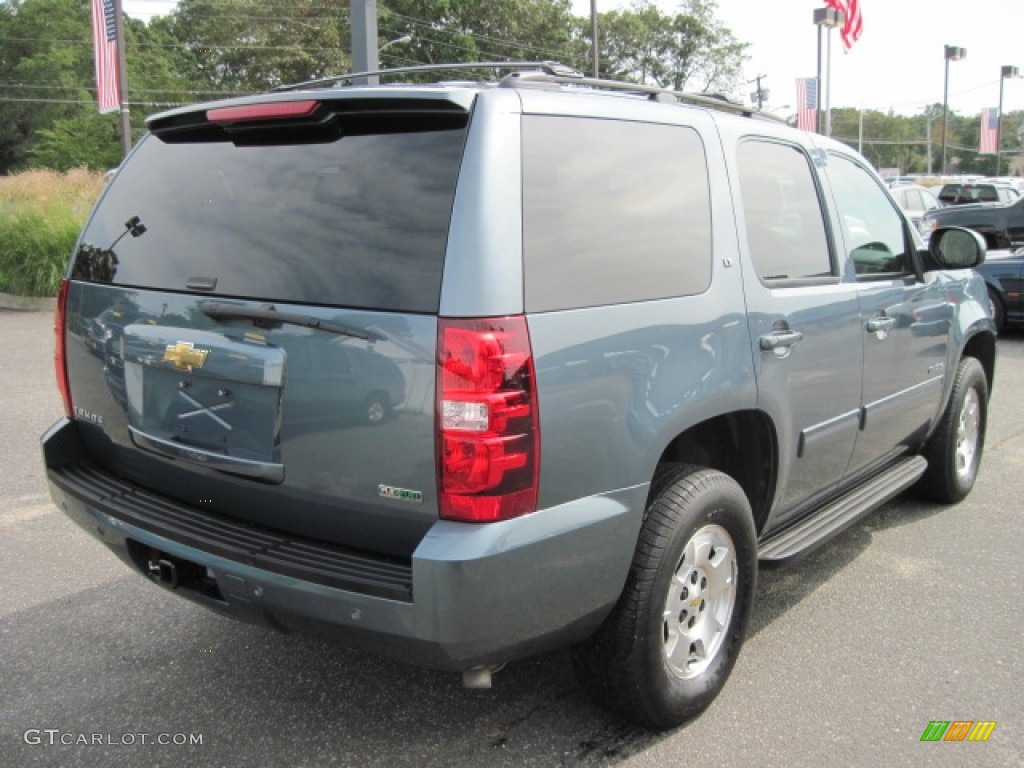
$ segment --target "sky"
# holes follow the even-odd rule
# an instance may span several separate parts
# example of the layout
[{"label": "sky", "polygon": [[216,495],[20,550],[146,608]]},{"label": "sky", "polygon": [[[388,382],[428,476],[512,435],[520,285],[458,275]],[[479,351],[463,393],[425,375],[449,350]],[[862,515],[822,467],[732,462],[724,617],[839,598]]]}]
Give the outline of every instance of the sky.
[{"label": "sky", "polygon": [[[942,102],[945,65],[944,44],[966,48],[966,59],[949,64],[949,109],[965,116],[999,104],[1000,67],[1014,64],[1024,73],[1024,0],[860,0],[864,29],[861,39],[845,54],[837,32],[832,33],[831,106],[871,109],[908,115],[920,113],[925,105]],[[795,113],[796,78],[815,76],[817,57],[817,31],[812,22],[813,9],[824,6],[822,0],[718,0],[718,17],[739,40],[750,44],[743,80],[766,74],[763,84],[771,93],[766,107],[783,116]],[[145,20],[155,13],[170,11],[176,0],[123,0],[127,14]],[[1004,81],[1004,112],[1024,110],[1024,78]],[[599,13],[630,5],[622,0],[596,0]],[[590,17],[590,0],[571,0],[575,14]],[[664,12],[674,12],[679,6],[678,0],[656,0]],[[756,87],[744,86],[739,94],[746,100]]]},{"label": "sky", "polygon": [[[832,32],[832,107],[853,107],[910,115],[920,113],[925,105],[943,102],[944,44],[967,49],[966,59],[949,64],[949,109],[961,115],[978,114],[982,108],[998,106],[1000,73],[1002,65],[1017,65],[1024,75],[1024,0],[860,0],[864,33],[846,54],[837,32]],[[817,62],[817,30],[813,23],[813,9],[825,6],[821,0],[718,0],[718,17],[740,41],[750,43],[743,80],[751,80],[758,75],[768,75],[761,85],[771,90],[767,107],[784,116],[795,111],[797,77],[815,77]],[[1004,89],[1004,112],[1024,109],[1024,79],[1006,79]],[[627,1],[597,0],[598,13],[630,5]],[[590,17],[590,0],[573,0],[574,13]],[[662,12],[675,12],[678,1],[657,0]],[[747,100],[755,85],[743,88],[742,95]]]}]

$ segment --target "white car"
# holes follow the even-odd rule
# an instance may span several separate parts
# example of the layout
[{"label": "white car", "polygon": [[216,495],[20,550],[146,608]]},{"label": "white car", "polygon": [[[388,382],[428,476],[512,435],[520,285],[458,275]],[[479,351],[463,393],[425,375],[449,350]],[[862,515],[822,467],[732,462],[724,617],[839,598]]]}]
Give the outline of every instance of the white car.
[{"label": "white car", "polygon": [[923,216],[930,211],[942,207],[942,205],[930,190],[922,186],[914,184],[897,184],[891,186],[889,191],[897,203],[910,219],[921,235],[927,239],[925,232],[922,228]]}]

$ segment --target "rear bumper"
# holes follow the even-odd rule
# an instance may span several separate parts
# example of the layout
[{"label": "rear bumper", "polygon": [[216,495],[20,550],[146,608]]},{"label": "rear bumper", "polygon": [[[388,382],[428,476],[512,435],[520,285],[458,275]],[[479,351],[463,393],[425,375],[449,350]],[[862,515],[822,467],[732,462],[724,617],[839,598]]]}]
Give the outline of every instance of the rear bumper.
[{"label": "rear bumper", "polygon": [[[647,493],[646,485],[585,499],[498,524],[476,525],[437,521],[407,562],[368,554],[253,525],[155,495],[88,462],[72,422],[60,420],[42,438],[50,492],[59,509],[133,568],[186,598],[239,620],[329,636],[419,665],[455,671],[525,656],[581,640],[594,630],[618,598],[629,567]],[[200,566],[193,571],[204,573],[202,590],[181,583],[173,587],[147,564],[160,558]]]}]

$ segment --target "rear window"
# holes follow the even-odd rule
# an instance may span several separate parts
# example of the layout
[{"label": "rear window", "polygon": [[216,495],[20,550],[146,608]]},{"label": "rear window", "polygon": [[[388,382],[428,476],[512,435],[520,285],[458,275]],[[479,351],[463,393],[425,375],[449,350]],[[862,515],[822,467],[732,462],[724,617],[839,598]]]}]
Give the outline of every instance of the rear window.
[{"label": "rear window", "polygon": [[359,131],[330,142],[235,146],[230,140],[167,142],[156,136],[147,137],[117,176],[84,233],[71,273],[75,278],[132,287],[188,292],[197,290],[222,296],[412,312],[436,312],[452,205],[464,142],[465,118],[454,129],[449,116],[432,131],[429,121],[396,114],[381,118],[375,127],[361,123]]}]

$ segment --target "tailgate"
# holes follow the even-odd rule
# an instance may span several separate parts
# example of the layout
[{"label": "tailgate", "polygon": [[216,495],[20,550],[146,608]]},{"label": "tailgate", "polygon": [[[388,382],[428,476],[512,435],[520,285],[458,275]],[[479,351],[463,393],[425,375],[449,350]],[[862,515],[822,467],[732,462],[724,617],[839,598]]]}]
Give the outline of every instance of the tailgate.
[{"label": "tailgate", "polygon": [[[437,320],[430,316],[302,307],[302,315],[332,326],[363,329],[368,340],[286,323],[264,328],[246,319],[213,320],[202,311],[204,299],[152,291],[124,291],[115,287],[73,283],[69,294],[67,362],[76,419],[92,460],[162,495],[273,528],[379,552],[408,556],[436,517],[434,454],[434,353]],[[300,308],[275,305],[276,312],[295,314]],[[248,301],[233,306],[259,306]]]},{"label": "tailgate", "polygon": [[468,115],[451,103],[410,105],[414,119],[394,104],[365,115],[350,100],[343,110],[326,101],[295,126],[279,120],[266,132],[262,123],[217,125],[198,113],[175,117],[173,128],[144,139],[112,183],[83,233],[72,267],[67,312],[67,366],[76,421],[93,462],[165,496],[265,526],[361,549],[408,557],[437,516],[434,405],[437,312],[447,234]]}]

